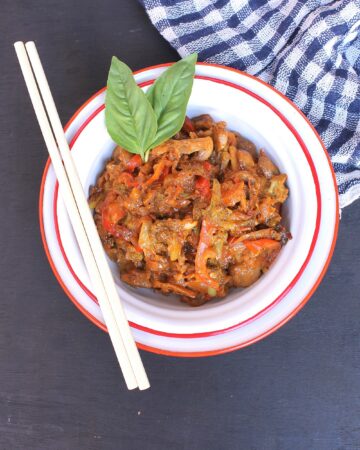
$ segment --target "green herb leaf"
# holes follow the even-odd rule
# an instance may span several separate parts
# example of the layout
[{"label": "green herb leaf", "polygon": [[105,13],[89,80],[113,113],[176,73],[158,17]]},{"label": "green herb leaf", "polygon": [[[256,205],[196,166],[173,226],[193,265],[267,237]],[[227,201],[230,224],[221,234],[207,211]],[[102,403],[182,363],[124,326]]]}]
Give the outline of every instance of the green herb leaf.
[{"label": "green herb leaf", "polygon": [[197,59],[197,54],[194,53],[170,66],[155,82],[148,90],[146,94],[156,114],[158,127],[155,138],[147,150],[149,150],[169,139],[181,129],[185,119],[187,104],[191,93],[195,71],[195,66]]},{"label": "green herb leaf", "polygon": [[144,92],[137,85],[129,67],[114,56],[112,60],[107,83],[105,118],[107,129],[112,139],[119,145],[132,153],[139,153],[144,160],[146,150],[148,150],[155,138],[157,130],[157,118],[151,105]]}]

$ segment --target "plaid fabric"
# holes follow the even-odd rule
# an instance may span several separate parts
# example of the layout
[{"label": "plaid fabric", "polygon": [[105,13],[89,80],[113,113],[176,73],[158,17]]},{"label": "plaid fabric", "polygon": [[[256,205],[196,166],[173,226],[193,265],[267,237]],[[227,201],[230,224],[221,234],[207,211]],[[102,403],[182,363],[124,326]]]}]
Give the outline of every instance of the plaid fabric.
[{"label": "plaid fabric", "polygon": [[183,56],[195,52],[199,53],[199,60],[231,66],[259,77],[286,95],[305,113],[320,134],[330,154],[337,178],[340,194],[340,206],[345,207],[360,196],[360,0],[216,0],[141,0],[152,22],[167,41]]}]

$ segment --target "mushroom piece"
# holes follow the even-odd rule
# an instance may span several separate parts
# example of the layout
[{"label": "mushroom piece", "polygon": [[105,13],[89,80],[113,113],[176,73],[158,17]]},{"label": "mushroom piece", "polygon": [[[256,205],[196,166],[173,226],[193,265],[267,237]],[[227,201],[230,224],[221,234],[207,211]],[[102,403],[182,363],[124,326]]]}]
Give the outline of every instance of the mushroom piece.
[{"label": "mushroom piece", "polygon": [[238,287],[242,287],[244,288],[249,286],[255,282],[259,278],[261,274],[261,269],[259,263],[258,265],[254,259],[253,264],[249,264],[251,260],[245,263],[232,266],[230,269],[230,273],[232,277],[234,286]]},{"label": "mushroom piece", "polygon": [[260,150],[260,152],[258,160],[258,165],[260,169],[265,176],[265,177],[269,179],[275,175],[279,175],[279,171],[278,169],[268,157],[264,151],[265,150]]},{"label": "mushroom piece", "polygon": [[171,153],[175,154],[179,157],[182,155],[187,155],[199,152],[196,158],[202,161],[208,159],[213,151],[214,145],[212,138],[209,136],[206,137],[196,138],[192,139],[176,140],[169,140],[162,144],[154,148],[151,153],[151,157],[154,158],[160,156],[165,153]]}]

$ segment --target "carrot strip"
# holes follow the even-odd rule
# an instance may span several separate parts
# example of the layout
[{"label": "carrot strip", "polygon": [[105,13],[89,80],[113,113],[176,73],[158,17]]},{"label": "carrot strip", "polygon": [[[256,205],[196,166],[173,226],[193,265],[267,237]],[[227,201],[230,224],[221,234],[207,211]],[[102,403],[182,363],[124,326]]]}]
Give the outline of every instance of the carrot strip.
[{"label": "carrot strip", "polygon": [[281,248],[281,244],[277,241],[270,239],[259,239],[257,240],[247,240],[243,241],[243,244],[252,252],[257,254],[261,252],[261,251],[265,249],[270,250],[278,250]]},{"label": "carrot strip", "polygon": [[210,277],[207,268],[207,260],[216,256],[216,251],[210,248],[211,241],[211,237],[215,229],[205,218],[202,223],[197,251],[195,259],[195,272],[198,278],[200,279],[210,287],[217,289],[219,288],[219,284],[214,280]]},{"label": "carrot strip", "polygon": [[154,166],[154,172],[152,176],[145,182],[145,185],[148,186],[157,181],[166,170],[168,167],[168,161],[163,159],[160,162]]}]

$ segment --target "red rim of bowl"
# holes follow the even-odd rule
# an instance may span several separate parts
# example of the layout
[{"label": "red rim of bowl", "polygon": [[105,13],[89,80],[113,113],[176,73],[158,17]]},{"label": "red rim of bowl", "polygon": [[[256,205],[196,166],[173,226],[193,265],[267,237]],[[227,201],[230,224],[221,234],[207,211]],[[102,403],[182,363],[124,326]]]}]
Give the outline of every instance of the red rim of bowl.
[{"label": "red rim of bowl", "polygon": [[[235,84],[209,77],[196,76],[196,78],[227,85],[243,92],[253,97],[271,109],[283,122],[292,133],[302,149],[304,153],[311,170],[315,185],[317,201],[317,215],[315,228],[308,254],[295,277],[284,290],[280,295],[275,298],[269,305],[249,318],[227,328],[205,332],[193,333],[172,333],[157,330],[129,321],[130,325],[135,328],[149,333],[172,338],[200,338],[212,336],[236,329],[247,324],[260,317],[277,304],[286,296],[295,285],[301,276],[310,260],[317,241],[321,217],[321,203],[320,188],[316,170],[313,162],[308,150],[300,136],[294,128],[284,116],[275,108],[265,100],[248,90]],[[53,210],[55,229],[57,240],[65,262],[75,280],[83,290],[93,301],[97,303],[96,297],[90,289],[81,282],[69,261],[63,246],[59,229],[57,213],[58,189],[58,184],[56,181],[54,192],[54,197]],[[106,106],[102,105],[87,118],[79,128],[70,143],[71,149],[83,131],[104,108]],[[151,84],[155,80],[151,80],[140,84],[141,87]]]},{"label": "red rim of bowl", "polygon": [[[233,351],[247,346],[260,340],[273,333],[293,317],[294,317],[307,302],[316,290],[326,272],[332,257],[335,248],[339,224],[339,203],[336,179],[329,156],[321,139],[313,126],[302,112],[284,95],[263,81],[253,76],[232,68],[216,64],[202,63],[198,63],[199,65],[219,68],[225,70],[231,71],[254,80],[264,85],[269,88],[281,97],[295,109],[300,113],[312,130],[320,143],[326,156],[332,176],[335,193],[335,200],[336,204],[335,213],[335,224],[332,242],[326,261],[322,270],[312,288],[297,307],[287,316],[277,324],[265,332],[252,339],[230,347],[210,351],[194,352],[178,352],[160,349],[137,343],[138,347],[151,352],[168,356],[191,357],[202,357],[215,355]],[[40,230],[44,249],[50,265],[56,278],[63,289],[70,299],[81,312],[91,321],[104,331],[107,331],[105,325],[86,310],[69,291],[59,274],[50,254],[46,239],[43,218],[43,206],[44,188],[48,170],[51,162],[48,160],[44,170],[40,188],[39,203],[39,214]],[[75,113],[71,118],[65,127],[66,131],[84,108],[94,99],[103,92],[107,88],[102,88],[87,100]],[[157,68],[163,68],[168,66],[172,63],[166,63],[142,69],[133,74],[137,74]]]}]

